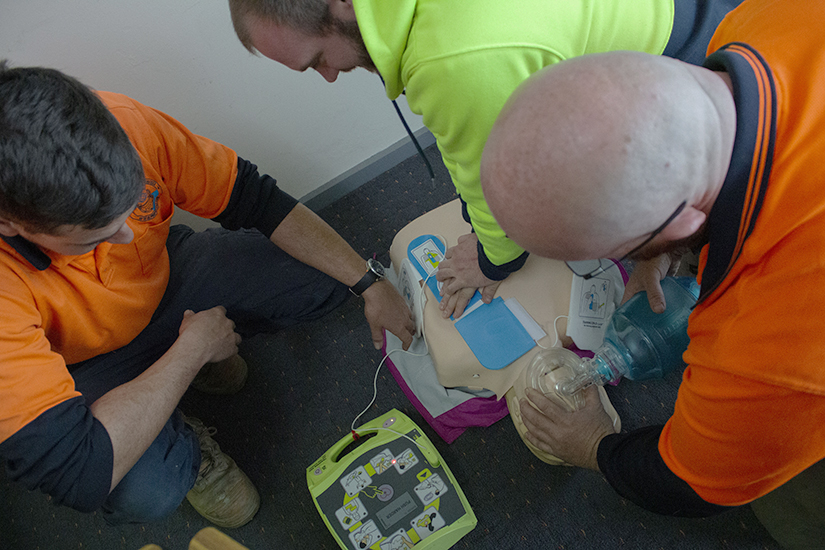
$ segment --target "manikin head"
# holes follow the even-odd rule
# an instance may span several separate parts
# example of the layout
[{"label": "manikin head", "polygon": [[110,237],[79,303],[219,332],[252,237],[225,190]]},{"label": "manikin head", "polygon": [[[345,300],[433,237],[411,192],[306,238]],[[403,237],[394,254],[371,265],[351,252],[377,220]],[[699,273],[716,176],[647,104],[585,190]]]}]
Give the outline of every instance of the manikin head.
[{"label": "manikin head", "polygon": [[144,175],[140,158],[120,125],[97,96],[80,82],[55,70],[40,68],[9,68],[6,62],[0,62],[0,235],[7,237],[21,236],[42,247],[62,254],[73,255],[86,253],[102,242],[123,243],[131,241],[132,233],[126,223],[144,187]]},{"label": "manikin head", "polygon": [[663,57],[633,52],[613,52],[573,58],[538,72],[519,87],[503,109],[489,137],[482,160],[481,175],[484,194],[494,216],[510,238],[529,251],[544,256],[568,261],[622,256],[642,242],[685,201],[687,206],[636,256],[643,259],[683,245],[699,236],[727,172],[735,131],[735,108],[726,75]]},{"label": "manikin head", "polygon": [[361,67],[376,73],[376,68],[369,55],[359,30],[351,0],[229,0],[230,12],[236,33],[244,46],[251,52],[257,52],[294,70],[301,72],[313,68],[329,82],[334,82],[339,74]]}]

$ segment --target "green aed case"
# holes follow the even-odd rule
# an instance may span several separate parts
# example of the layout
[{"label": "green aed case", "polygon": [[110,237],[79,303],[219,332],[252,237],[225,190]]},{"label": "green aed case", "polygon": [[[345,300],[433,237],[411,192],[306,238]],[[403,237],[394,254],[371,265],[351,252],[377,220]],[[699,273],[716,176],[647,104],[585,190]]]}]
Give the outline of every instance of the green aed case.
[{"label": "green aed case", "polygon": [[384,415],[359,427],[357,441],[349,433],[307,468],[308,487],[320,515],[341,548],[348,550],[408,550],[441,550],[450,548],[475,527],[477,519],[455,478],[429,439],[416,424],[400,411],[393,409]]}]

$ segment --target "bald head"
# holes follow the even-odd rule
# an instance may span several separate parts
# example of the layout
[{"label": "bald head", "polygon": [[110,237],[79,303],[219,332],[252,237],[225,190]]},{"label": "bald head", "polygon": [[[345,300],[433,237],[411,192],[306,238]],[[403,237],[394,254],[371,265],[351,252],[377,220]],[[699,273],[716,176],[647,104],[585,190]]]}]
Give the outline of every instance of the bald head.
[{"label": "bald head", "polygon": [[490,135],[482,158],[482,186],[491,211],[508,236],[527,250],[548,257],[573,260],[622,255],[663,222],[682,201],[688,201],[687,216],[710,207],[727,170],[735,126],[732,97],[723,80],[710,71],[667,58],[632,52],[615,52],[580,57],[551,66],[532,76],[514,93],[502,111]]}]

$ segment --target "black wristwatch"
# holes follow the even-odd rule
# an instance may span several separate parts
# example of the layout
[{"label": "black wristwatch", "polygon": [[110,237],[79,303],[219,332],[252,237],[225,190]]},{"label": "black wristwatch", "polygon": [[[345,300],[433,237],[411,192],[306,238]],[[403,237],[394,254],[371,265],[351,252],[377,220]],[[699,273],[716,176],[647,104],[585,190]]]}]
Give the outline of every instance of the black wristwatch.
[{"label": "black wristwatch", "polygon": [[385,277],[385,268],[380,262],[374,259],[368,259],[366,262],[367,272],[354,286],[350,287],[350,290],[354,295],[359,296],[371,286],[375,282]]}]

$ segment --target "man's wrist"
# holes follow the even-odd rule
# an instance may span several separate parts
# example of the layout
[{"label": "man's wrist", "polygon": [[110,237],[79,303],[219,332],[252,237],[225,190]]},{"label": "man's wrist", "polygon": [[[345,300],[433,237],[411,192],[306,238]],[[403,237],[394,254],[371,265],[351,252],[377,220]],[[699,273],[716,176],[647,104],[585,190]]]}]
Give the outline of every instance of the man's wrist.
[{"label": "man's wrist", "polygon": [[385,274],[385,268],[378,260],[370,258],[366,262],[367,271],[363,276],[356,284],[348,289],[356,296],[361,296],[372,284],[383,279]]},{"label": "man's wrist", "polygon": [[197,336],[184,332],[176,340],[170,347],[165,355],[168,360],[167,365],[173,368],[178,368],[183,369],[187,372],[187,376],[195,377],[203,366],[209,362],[210,356],[206,351],[208,347],[201,342]]},{"label": "man's wrist", "polygon": [[390,282],[385,279],[381,279],[376,281],[368,288],[361,294],[361,297],[368,300],[377,296],[384,293],[387,289],[387,285],[392,286]]}]

